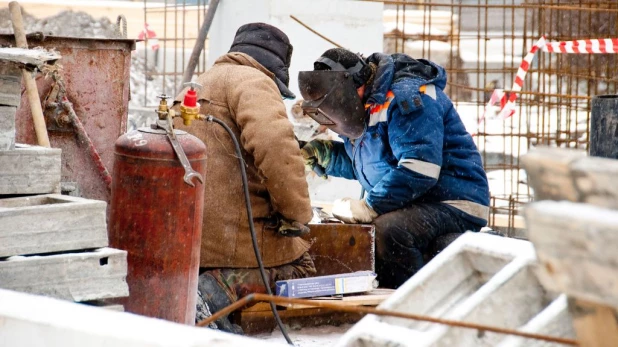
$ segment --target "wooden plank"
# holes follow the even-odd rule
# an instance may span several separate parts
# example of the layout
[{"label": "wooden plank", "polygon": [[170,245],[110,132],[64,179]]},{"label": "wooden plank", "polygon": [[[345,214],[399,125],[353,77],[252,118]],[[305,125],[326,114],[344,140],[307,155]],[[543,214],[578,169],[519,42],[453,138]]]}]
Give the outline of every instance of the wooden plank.
[{"label": "wooden plank", "polygon": [[585,204],[566,202],[542,201],[528,205],[525,211],[530,240],[534,244],[539,261],[538,276],[544,287],[552,291],[563,292],[573,297],[618,308],[618,253],[615,248],[618,243],[618,211]]},{"label": "wooden plank", "polygon": [[56,52],[46,50],[42,48],[35,48],[31,49],[14,47],[6,47],[4,48],[0,48],[0,60],[15,63],[40,67],[48,62],[57,60],[61,58],[60,54]]},{"label": "wooden plank", "polygon": [[581,346],[592,347],[613,347],[618,345],[618,323],[616,319],[616,311],[611,307],[588,302],[578,299],[569,299],[569,312],[573,319],[573,324],[579,341]]},{"label": "wooden plank", "polygon": [[331,275],[359,271],[375,271],[375,229],[373,225],[335,224],[311,224],[309,227],[311,231],[308,235],[303,238],[311,243],[311,247],[309,252],[315,264],[317,271],[316,276]]}]

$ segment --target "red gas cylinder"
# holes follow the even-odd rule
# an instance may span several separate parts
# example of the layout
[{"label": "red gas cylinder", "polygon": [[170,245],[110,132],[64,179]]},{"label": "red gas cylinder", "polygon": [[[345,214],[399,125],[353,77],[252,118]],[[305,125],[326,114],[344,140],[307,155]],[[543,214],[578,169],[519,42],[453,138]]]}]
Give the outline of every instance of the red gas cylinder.
[{"label": "red gas cylinder", "polygon": [[[196,181],[193,188],[183,180],[185,172],[164,130],[147,128],[141,128],[121,136],[116,142],[109,224],[110,243],[112,247],[128,251],[128,281],[130,296],[121,300],[127,312],[193,325],[195,316],[203,210],[203,185]],[[206,157],[204,144],[198,138],[176,129],[176,136],[194,170],[204,177]]]}]

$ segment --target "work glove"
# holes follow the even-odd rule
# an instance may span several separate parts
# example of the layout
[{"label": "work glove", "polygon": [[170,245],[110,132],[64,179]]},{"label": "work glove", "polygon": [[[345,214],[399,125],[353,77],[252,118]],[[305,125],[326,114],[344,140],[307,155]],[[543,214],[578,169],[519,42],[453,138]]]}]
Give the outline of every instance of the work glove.
[{"label": "work glove", "polygon": [[304,159],[304,162],[307,169],[316,172],[320,177],[327,178],[327,176],[325,172],[330,162],[333,146],[332,141],[328,140],[314,140],[304,145],[301,149],[301,153]]},{"label": "work glove", "polygon": [[345,223],[353,224],[368,223],[372,222],[378,215],[366,202],[365,200],[358,200],[350,198],[346,198],[342,199],[335,200],[332,210],[332,215]]},{"label": "work glove", "polygon": [[284,236],[289,237],[293,237],[302,236],[309,233],[310,229],[305,225],[297,221],[289,222],[281,218],[280,224],[278,229],[278,233]]}]

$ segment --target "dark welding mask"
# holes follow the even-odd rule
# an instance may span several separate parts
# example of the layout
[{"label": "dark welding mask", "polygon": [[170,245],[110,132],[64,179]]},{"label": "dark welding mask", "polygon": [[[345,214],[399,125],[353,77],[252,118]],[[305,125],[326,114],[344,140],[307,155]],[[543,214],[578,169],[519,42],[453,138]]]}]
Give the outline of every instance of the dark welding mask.
[{"label": "dark welding mask", "polygon": [[364,133],[366,115],[365,110],[350,72],[344,71],[320,70],[322,71],[303,71],[298,74],[299,88],[304,101],[301,106],[305,114],[306,114],[320,124],[339,134],[352,139],[358,138]]}]

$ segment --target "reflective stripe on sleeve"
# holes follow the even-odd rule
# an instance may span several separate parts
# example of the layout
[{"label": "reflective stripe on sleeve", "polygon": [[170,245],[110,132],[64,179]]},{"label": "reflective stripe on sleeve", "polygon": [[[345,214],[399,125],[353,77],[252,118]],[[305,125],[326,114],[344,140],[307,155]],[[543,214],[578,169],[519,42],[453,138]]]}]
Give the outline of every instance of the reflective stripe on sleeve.
[{"label": "reflective stripe on sleeve", "polygon": [[433,178],[437,180],[439,178],[441,167],[438,165],[431,163],[415,159],[401,159],[398,164],[399,165],[411,171],[416,172],[429,177]]}]

